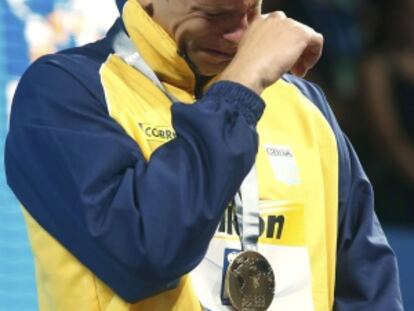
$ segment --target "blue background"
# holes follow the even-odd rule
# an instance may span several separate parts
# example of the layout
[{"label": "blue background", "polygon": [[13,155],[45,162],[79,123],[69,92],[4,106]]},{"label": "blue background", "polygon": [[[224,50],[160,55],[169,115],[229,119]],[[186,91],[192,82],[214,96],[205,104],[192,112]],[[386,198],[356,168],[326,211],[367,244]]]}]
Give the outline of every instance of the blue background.
[{"label": "blue background", "polygon": [[[0,165],[0,311],[11,311],[36,310],[37,301],[34,285],[34,272],[32,254],[28,242],[25,227],[18,203],[6,185],[3,165]],[[5,1],[0,0],[0,153],[0,157],[3,164],[4,142],[7,131],[7,120],[5,87],[8,81],[20,76],[29,63],[27,52],[27,45],[24,39],[22,23],[11,13]]]}]

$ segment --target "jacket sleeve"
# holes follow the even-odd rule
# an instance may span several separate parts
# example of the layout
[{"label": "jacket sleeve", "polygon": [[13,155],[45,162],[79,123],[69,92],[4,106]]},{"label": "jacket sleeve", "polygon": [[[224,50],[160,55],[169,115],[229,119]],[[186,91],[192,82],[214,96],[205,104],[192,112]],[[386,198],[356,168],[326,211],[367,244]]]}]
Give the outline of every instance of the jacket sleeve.
[{"label": "jacket sleeve", "polygon": [[373,190],[349,141],[343,135],[340,148],[341,152],[339,230],[335,300],[335,311],[369,311],[373,310],[384,311],[398,311],[403,310],[399,280],[399,276],[396,258],[384,234],[373,208],[374,204],[374,197]]},{"label": "jacket sleeve", "polygon": [[399,311],[403,309],[399,280],[399,274],[395,254],[388,243],[374,210],[374,194],[370,183],[352,146],[340,128],[322,90],[314,84],[286,75],[285,79],[298,87],[304,95],[312,101],[320,110],[330,125],[336,137],[339,157],[339,210],[336,273],[336,283],[334,301],[334,311]]},{"label": "jacket sleeve", "polygon": [[14,99],[5,154],[7,181],[19,200],[36,220],[53,236],[120,296],[131,303],[173,287],[177,279],[194,268],[202,259],[226,206],[235,193],[254,162],[258,146],[258,140],[255,127],[264,107],[261,98],[243,86],[229,82],[220,82],[213,85],[203,98],[192,105],[176,103],[172,105],[172,121],[178,137],[155,150],[149,161],[145,161],[138,146],[108,114],[105,105],[90,87],[69,71],[46,58],[34,64],[23,76]]}]

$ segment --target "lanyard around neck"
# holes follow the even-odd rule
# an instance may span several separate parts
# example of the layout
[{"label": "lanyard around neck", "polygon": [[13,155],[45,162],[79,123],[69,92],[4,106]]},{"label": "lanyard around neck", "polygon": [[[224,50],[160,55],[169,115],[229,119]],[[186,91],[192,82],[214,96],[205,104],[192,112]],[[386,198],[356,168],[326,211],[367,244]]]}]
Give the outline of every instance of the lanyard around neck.
[{"label": "lanyard around neck", "polygon": [[254,165],[242,183],[239,193],[235,197],[235,203],[237,223],[239,231],[242,249],[243,250],[250,250],[257,251],[257,244],[260,233],[259,201],[259,192],[257,178],[257,170],[256,165]]},{"label": "lanyard around neck", "polygon": [[116,55],[120,57],[128,64],[144,75],[149,79],[169,98],[171,102],[176,102],[178,101],[173,95],[168,92],[155,73],[145,61],[142,57],[132,41],[125,32],[122,25],[122,21],[117,21],[117,23],[114,27],[114,32],[110,34],[111,39],[112,43],[112,47]]}]

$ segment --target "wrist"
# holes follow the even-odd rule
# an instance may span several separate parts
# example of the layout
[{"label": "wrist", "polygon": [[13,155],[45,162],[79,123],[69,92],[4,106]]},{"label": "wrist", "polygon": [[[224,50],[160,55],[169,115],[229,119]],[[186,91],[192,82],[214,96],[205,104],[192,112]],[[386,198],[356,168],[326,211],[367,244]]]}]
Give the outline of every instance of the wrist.
[{"label": "wrist", "polygon": [[248,88],[260,96],[264,89],[263,84],[257,76],[252,72],[247,71],[249,70],[235,70],[232,68],[228,67],[219,77],[218,81],[223,80],[234,82],[242,85]]}]

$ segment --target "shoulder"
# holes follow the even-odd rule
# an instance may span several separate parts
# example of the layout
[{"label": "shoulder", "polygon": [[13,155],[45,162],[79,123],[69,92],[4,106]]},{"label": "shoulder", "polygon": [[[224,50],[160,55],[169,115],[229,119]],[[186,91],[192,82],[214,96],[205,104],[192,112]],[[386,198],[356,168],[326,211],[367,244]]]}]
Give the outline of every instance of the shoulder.
[{"label": "shoulder", "polygon": [[97,41],[97,42],[74,48],[61,51],[57,53],[44,56],[39,59],[31,65],[23,77],[23,79],[37,77],[41,75],[43,80],[44,79],[50,80],[58,78],[70,77],[80,83],[85,87],[93,90],[99,83],[99,70],[108,57],[113,52],[105,40]]},{"label": "shoulder", "polygon": [[41,57],[28,68],[22,77],[17,88],[13,101],[12,108],[12,120],[17,118],[23,121],[34,117],[43,118],[46,116],[64,114],[68,115],[70,112],[85,113],[107,113],[106,108],[104,92],[102,88],[99,72],[100,68],[112,51],[106,45],[105,41],[98,41],[98,42],[48,55]]},{"label": "shoulder", "polygon": [[338,123],[330,106],[323,90],[316,84],[295,76],[286,73],[283,77],[284,81],[296,87],[301,94],[306,97],[309,101],[315,105],[322,114],[329,124],[331,128],[338,140],[342,136],[342,132]]},{"label": "shoulder", "polygon": [[339,174],[339,200],[340,204],[345,202],[351,185],[350,183],[351,179],[351,166],[353,166],[353,162],[356,155],[350,143],[344,134],[334,114],[322,89],[316,84],[295,76],[287,74],[282,77],[284,81],[293,85],[312,103],[316,106],[328,123],[335,137],[337,146]]},{"label": "shoulder", "polygon": [[284,81],[295,86],[301,93],[317,107],[327,120],[331,126],[335,130],[337,125],[332,118],[334,117],[324,93],[320,87],[314,83],[308,81],[290,74],[286,74],[282,77]]}]

